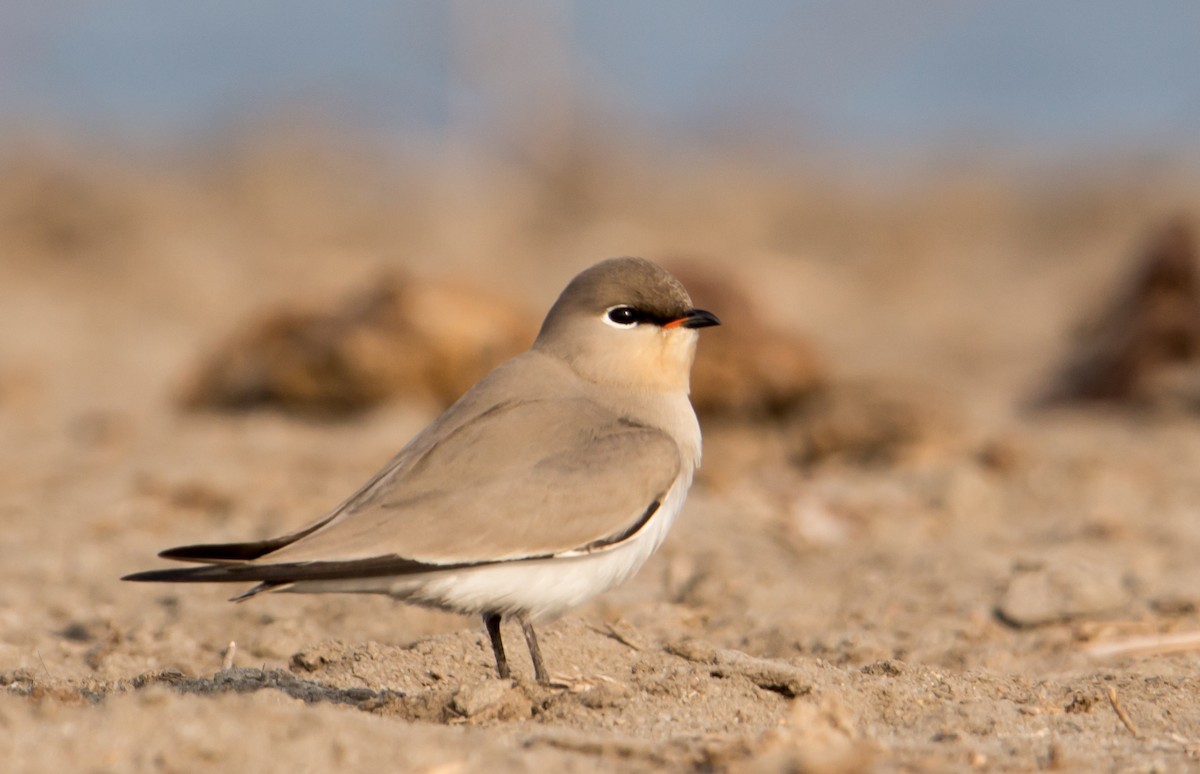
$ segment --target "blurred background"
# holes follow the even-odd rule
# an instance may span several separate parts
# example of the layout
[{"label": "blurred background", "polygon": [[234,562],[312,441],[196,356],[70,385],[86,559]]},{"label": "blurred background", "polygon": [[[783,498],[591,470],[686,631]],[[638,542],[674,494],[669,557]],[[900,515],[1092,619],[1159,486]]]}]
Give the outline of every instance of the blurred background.
[{"label": "blurred background", "polygon": [[[287,303],[333,303],[388,270],[470,278],[541,308],[574,271],[603,257],[630,253],[739,273],[755,304],[790,328],[807,331],[846,373],[886,370],[1008,392],[1034,378],[1082,305],[1102,292],[1157,227],[1195,208],[1200,150],[1200,8],[1190,2],[860,2],[510,2],[223,2],[172,8],[148,0],[19,2],[6,3],[0,28],[0,234],[9,319],[40,321],[6,337],[6,361],[47,357],[75,367],[96,358],[89,394],[131,400],[124,376],[152,362],[161,401],[165,375],[187,373],[190,360],[252,312]],[[74,333],[111,332],[107,345],[69,345]]]},{"label": "blurred background", "polygon": [[547,142],[586,143],[597,135],[619,141],[667,142],[701,148],[773,140],[774,151],[795,158],[818,149],[894,163],[915,157],[927,164],[948,152],[1007,151],[1036,158],[1114,153],[1163,160],[1176,153],[1195,154],[1200,140],[1200,105],[1194,75],[1200,64],[1195,42],[1200,10],[1184,0],[1142,4],[1126,2],[980,2],[854,3],[766,0],[748,5],[724,0],[589,3],[522,0],[499,7],[485,2],[345,2],[335,10],[316,2],[216,2],[186,9],[130,0],[101,4],[61,1],[8,3],[0,42],[5,130],[11,134],[48,129],[131,148],[177,149],[284,120],[374,136],[397,152],[423,142],[470,141],[495,154]]}]

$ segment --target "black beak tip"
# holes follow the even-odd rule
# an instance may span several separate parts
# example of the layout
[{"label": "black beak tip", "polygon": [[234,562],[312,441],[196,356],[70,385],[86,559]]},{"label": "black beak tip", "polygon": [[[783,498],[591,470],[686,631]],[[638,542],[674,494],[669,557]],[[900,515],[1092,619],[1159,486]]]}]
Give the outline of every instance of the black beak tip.
[{"label": "black beak tip", "polygon": [[681,326],[692,329],[721,325],[721,321],[716,315],[708,311],[700,309],[691,309]]}]

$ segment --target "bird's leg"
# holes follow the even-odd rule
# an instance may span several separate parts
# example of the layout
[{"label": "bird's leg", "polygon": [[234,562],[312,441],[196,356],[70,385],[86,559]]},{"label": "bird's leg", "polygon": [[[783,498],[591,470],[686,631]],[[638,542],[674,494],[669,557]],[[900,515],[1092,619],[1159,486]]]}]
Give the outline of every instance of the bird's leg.
[{"label": "bird's leg", "polygon": [[522,615],[519,618],[530,653],[533,664],[536,680],[542,684],[548,684],[550,679],[545,667],[537,640],[535,632],[531,623]]},{"label": "bird's leg", "polygon": [[486,628],[490,638],[496,662],[497,671],[500,679],[505,680],[510,678],[510,673],[501,636],[501,615],[497,613],[484,613],[483,617]]}]

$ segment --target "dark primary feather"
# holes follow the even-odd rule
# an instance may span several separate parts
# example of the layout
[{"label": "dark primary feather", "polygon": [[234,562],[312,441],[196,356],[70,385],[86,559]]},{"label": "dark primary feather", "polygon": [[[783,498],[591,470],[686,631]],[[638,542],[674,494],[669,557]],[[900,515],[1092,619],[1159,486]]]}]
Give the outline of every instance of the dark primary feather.
[{"label": "dark primary feather", "polygon": [[[140,572],[124,576],[121,580],[139,582],[230,583],[260,582],[258,584],[232,597],[230,601],[241,602],[263,592],[285,587],[302,580],[334,580],[348,578],[379,577],[392,577],[421,574],[433,571],[458,569],[464,565],[436,566],[394,557],[378,557],[372,559],[349,561],[263,564],[218,564],[201,567],[175,568]],[[222,544],[190,546],[171,550],[178,551],[193,549],[195,554],[205,553],[211,555],[215,549],[240,548],[257,544]]]},{"label": "dark primary feather", "polygon": [[140,581],[182,583],[244,583],[248,581],[262,581],[272,583],[291,583],[297,581],[335,581],[341,578],[388,577],[395,575],[418,575],[422,572],[431,572],[462,569],[467,564],[428,564],[398,557],[377,557],[372,559],[356,559],[351,562],[292,562],[272,564],[214,564],[196,568],[178,568],[166,570],[148,570],[121,577],[121,581]]},{"label": "dark primary feather", "polygon": [[256,581],[277,584],[308,580],[334,580],[348,578],[383,577],[410,575],[458,569],[469,565],[434,565],[391,556],[351,561],[310,562],[262,564],[212,565],[200,567],[176,568],[146,571],[124,576],[122,580],[142,582],[243,582]]},{"label": "dark primary feather", "polygon": [[299,531],[282,536],[258,541],[216,544],[197,544],[175,547],[161,551],[157,556],[167,559],[214,564],[229,562],[245,562],[255,560],[286,546],[310,534],[326,524],[333,517],[331,515]]}]

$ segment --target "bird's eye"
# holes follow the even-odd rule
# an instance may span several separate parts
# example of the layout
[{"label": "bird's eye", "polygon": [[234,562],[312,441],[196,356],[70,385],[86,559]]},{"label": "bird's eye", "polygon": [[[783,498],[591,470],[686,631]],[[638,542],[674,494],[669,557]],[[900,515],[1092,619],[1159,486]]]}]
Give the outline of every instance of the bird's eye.
[{"label": "bird's eye", "polygon": [[622,305],[613,307],[607,310],[605,317],[606,321],[618,327],[627,328],[632,327],[638,323],[640,319],[639,313],[632,307]]}]

